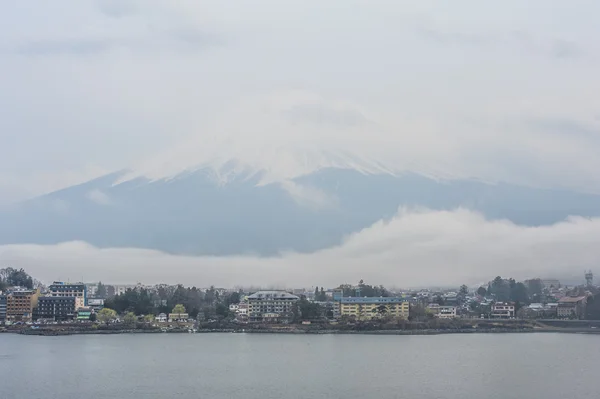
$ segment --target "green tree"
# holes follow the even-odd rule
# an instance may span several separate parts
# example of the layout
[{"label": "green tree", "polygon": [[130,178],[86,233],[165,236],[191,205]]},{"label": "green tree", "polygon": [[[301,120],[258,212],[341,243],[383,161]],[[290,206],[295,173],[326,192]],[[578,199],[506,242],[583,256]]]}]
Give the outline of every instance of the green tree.
[{"label": "green tree", "polygon": [[240,303],[241,298],[240,297],[240,293],[238,292],[232,292],[226,299],[226,305],[228,306],[231,304],[236,304]]},{"label": "green tree", "polygon": [[154,314],[148,314],[144,316],[144,320],[146,323],[150,323],[154,322],[155,318]]},{"label": "green tree", "polygon": [[103,298],[103,299],[107,297],[107,290],[105,285],[101,282],[99,282],[97,288],[96,296],[99,298]]},{"label": "green tree", "polygon": [[383,304],[380,305],[373,309],[373,312],[378,314],[380,317],[384,317],[387,313],[388,312],[388,308],[387,305]]},{"label": "green tree", "polygon": [[97,317],[99,321],[108,325],[111,321],[115,320],[117,316],[117,312],[115,310],[105,307],[98,312],[98,316]]},{"label": "green tree", "polygon": [[327,300],[327,296],[325,291],[323,287],[321,287],[319,295],[319,301],[324,302],[328,301]]},{"label": "green tree", "polygon": [[477,293],[479,295],[483,297],[485,297],[487,293],[487,291],[485,287],[482,286],[478,288]]},{"label": "green tree", "polygon": [[137,318],[134,312],[127,312],[124,317],[124,323],[130,326],[135,325]]},{"label": "green tree", "polygon": [[218,303],[215,308],[215,311],[216,315],[226,318],[229,314],[229,310],[227,306],[221,303]]},{"label": "green tree", "polygon": [[186,313],[186,309],[182,304],[178,304],[173,308],[171,313],[176,314],[179,316]]}]

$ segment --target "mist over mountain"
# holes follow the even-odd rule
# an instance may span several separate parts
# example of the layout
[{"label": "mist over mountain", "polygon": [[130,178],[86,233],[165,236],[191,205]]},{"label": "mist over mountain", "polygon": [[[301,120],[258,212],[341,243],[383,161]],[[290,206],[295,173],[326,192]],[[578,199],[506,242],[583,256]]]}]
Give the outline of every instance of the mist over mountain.
[{"label": "mist over mountain", "polygon": [[84,241],[101,248],[118,247],[132,247],[154,249],[177,254],[204,255],[230,255],[245,254],[272,255],[289,251],[308,253],[340,244],[346,236],[366,228],[381,220],[388,220],[397,214],[399,207],[450,210],[461,208],[482,213],[487,219],[507,219],[519,225],[532,226],[548,225],[559,222],[572,215],[591,217],[600,215],[600,196],[564,191],[540,189],[501,183],[496,184],[464,179],[436,179],[413,172],[393,173],[373,163],[366,165],[346,159],[345,163],[338,161],[323,164],[295,177],[274,180],[272,170],[256,169],[243,162],[234,160],[197,166],[169,176],[150,178],[131,171],[121,171],[18,204],[0,213],[0,244],[55,244],[68,241]]}]

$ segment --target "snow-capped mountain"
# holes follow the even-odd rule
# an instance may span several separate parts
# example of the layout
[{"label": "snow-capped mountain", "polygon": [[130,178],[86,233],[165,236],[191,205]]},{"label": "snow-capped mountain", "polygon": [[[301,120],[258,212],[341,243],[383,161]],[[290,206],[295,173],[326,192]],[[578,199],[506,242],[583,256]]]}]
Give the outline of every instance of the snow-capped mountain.
[{"label": "snow-capped mountain", "polygon": [[[462,207],[482,212],[486,217],[507,219],[519,224],[536,225],[555,223],[571,215],[600,216],[600,196],[469,180],[432,178],[422,173],[405,172],[346,152],[323,151],[301,152],[279,147],[269,151],[246,151],[240,157],[233,145],[226,151],[206,150],[206,154],[198,154],[198,146],[186,156],[162,158],[128,171],[121,171],[18,204],[0,213],[0,244],[27,243],[52,244],[79,239],[101,247],[135,247],[156,249],[174,253],[219,255],[252,253],[273,254],[289,250],[309,252],[339,244],[345,236],[395,215],[400,206],[451,209]],[[217,153],[222,156],[208,156]]]}]

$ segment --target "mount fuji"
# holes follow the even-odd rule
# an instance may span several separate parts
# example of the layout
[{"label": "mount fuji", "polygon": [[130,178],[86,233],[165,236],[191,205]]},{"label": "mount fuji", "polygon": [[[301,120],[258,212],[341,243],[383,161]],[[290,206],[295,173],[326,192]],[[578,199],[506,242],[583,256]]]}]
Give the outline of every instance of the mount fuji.
[{"label": "mount fuji", "polygon": [[[600,196],[567,191],[552,190],[450,177],[432,177],[431,173],[403,171],[380,162],[339,151],[291,151],[287,148],[239,152],[229,144],[226,152],[210,148],[203,155],[191,150],[188,156],[167,156],[133,169],[120,171],[74,186],[16,204],[0,212],[0,245],[25,243],[50,244],[79,240],[101,247],[133,247],[155,249],[171,253],[215,256],[243,254],[275,255],[287,251],[310,252],[340,244],[346,236],[370,226],[378,221],[393,218],[401,207],[424,207],[436,210],[450,210],[461,207],[480,212],[490,219],[506,219],[522,225],[543,225],[558,222],[571,215],[600,216]],[[189,162],[195,157],[202,162]]]}]

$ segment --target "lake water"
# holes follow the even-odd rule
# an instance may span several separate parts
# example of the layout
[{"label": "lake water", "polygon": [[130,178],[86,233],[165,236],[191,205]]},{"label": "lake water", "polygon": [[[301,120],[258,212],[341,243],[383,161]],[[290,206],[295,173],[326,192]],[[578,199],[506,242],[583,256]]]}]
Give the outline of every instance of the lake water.
[{"label": "lake water", "polygon": [[39,398],[43,399],[224,398],[266,399],[321,398],[367,399],[371,398],[518,399],[572,399],[600,397],[598,365],[600,360],[600,335],[550,334],[497,334],[417,336],[229,334],[175,334],[101,335],[46,337],[0,334],[0,399]]}]

